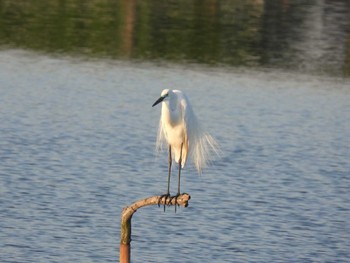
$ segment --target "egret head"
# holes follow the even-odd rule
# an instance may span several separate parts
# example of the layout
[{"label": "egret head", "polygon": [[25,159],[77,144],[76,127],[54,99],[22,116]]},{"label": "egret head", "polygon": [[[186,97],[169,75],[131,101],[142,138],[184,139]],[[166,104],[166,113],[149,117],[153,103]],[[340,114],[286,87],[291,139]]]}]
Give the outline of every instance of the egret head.
[{"label": "egret head", "polygon": [[164,89],[161,94],[160,98],[156,100],[154,104],[151,106],[153,107],[160,103],[161,102],[169,97],[169,89]]}]

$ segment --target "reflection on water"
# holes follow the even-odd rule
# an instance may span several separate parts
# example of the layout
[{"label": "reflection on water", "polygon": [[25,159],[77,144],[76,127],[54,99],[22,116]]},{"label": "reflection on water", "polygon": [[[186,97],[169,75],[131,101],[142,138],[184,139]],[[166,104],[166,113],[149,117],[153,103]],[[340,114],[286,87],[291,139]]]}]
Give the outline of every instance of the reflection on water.
[{"label": "reflection on water", "polygon": [[349,110],[350,93],[348,80],[300,75],[234,71],[181,67],[166,67],[98,60],[91,62],[50,57],[28,52],[7,50],[0,53],[0,262],[40,262],[114,262],[118,261],[119,218],[122,207],[144,197],[165,192],[167,176],[167,158],[165,153],[156,158],[154,152],[160,110],[150,107],[164,87],[181,87],[190,97],[199,119],[221,144],[222,155],[199,177],[189,161],[183,172],[182,189],[192,195],[190,206],[177,212],[155,207],[143,208],[133,217],[132,262],[348,262],[350,257],[350,194],[350,129]]},{"label": "reflection on water", "polygon": [[210,64],[222,64],[238,66],[267,67],[275,67],[315,73],[348,76],[350,72],[350,45],[349,41],[350,13],[350,5],[348,0],[302,1],[268,0],[251,0],[247,1],[237,0],[174,1],[136,0],[102,1],[98,0],[82,1],[74,0],[56,1],[10,1],[0,0],[0,44],[5,47],[18,47],[50,52],[67,52],[71,54],[83,54],[91,56],[118,58],[162,59],[180,62],[186,61]]}]

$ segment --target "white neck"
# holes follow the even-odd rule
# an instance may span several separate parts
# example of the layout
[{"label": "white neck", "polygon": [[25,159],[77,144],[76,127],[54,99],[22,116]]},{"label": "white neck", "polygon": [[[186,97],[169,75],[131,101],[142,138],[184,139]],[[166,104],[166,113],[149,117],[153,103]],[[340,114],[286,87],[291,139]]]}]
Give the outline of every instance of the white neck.
[{"label": "white neck", "polygon": [[173,103],[170,103],[170,101],[164,101],[162,107],[162,115],[168,123],[169,123],[173,126],[179,123],[181,120],[180,112],[176,104],[176,99],[175,99],[171,101]]}]

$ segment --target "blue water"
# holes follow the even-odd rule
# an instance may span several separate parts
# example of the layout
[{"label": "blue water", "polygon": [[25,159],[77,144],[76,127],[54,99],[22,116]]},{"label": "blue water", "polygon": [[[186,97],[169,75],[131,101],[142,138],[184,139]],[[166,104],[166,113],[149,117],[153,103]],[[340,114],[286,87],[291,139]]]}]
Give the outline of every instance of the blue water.
[{"label": "blue water", "polygon": [[[189,208],[180,208],[176,214],[169,208],[166,212],[155,206],[141,209],[133,216],[132,243],[132,262],[350,262],[350,80],[272,71],[249,71],[194,66],[162,65],[97,60],[89,61],[78,58],[56,58],[18,50],[0,51],[0,262],[117,262],[119,258],[120,214],[123,207],[139,199],[166,192],[167,158],[166,153],[155,154],[155,142],[160,109],[151,107],[163,88],[177,88],[186,92],[200,120],[221,146],[221,155],[213,160],[212,165],[199,177],[189,163],[183,172],[182,190],[192,195]],[[176,179],[174,175],[172,191],[176,189]]]}]

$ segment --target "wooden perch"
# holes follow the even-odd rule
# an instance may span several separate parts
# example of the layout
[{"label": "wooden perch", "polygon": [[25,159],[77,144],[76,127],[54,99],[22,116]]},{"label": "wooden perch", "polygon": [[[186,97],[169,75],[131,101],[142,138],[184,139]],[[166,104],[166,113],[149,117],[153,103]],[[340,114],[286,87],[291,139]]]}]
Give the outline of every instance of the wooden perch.
[{"label": "wooden perch", "polygon": [[[134,213],[140,208],[151,205],[166,205],[168,206],[175,205],[175,198],[170,199],[170,198],[165,199],[160,196],[152,196],[135,202],[131,205],[124,208],[123,209],[121,217],[121,229],[120,252],[120,263],[130,263],[130,253],[131,231],[131,219]],[[189,194],[184,193],[177,197],[177,205],[180,205],[184,207],[188,207],[188,202],[191,198]]]}]

